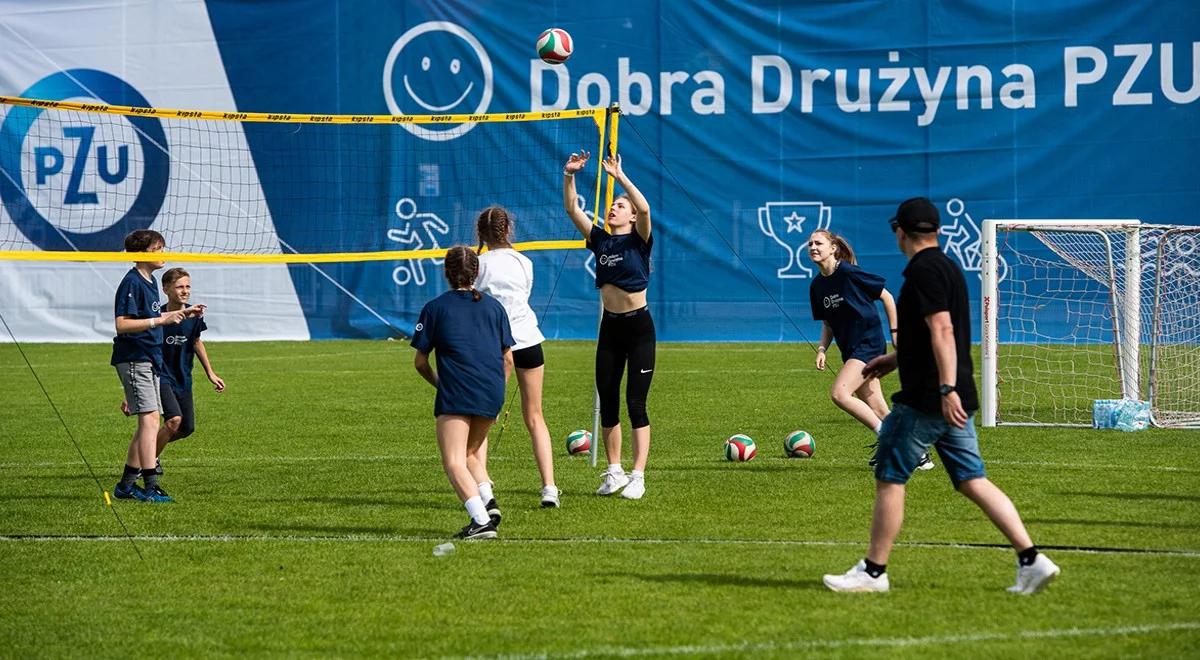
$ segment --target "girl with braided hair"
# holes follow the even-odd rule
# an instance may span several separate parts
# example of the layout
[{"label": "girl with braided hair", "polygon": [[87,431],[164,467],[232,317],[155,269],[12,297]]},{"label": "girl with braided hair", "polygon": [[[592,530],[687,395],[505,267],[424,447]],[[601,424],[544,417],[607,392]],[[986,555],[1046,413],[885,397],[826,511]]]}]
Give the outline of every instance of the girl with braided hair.
[{"label": "girl with braided hair", "polygon": [[[414,365],[419,374],[437,389],[434,409],[439,449],[447,476],[472,520],[455,536],[466,540],[496,538],[501,516],[492,496],[485,461],[473,456],[483,444],[504,403],[505,383],[513,365],[511,348],[514,343],[507,315],[499,302],[475,289],[473,284],[480,268],[476,253],[466,246],[454,246],[447,251],[443,269],[451,289],[424,305],[415,328],[411,344],[416,350]],[[429,354],[437,352],[437,370],[430,364]]]},{"label": "girl with braided hair", "polygon": [[[479,271],[475,281],[476,288],[499,301],[507,313],[515,343],[512,353],[522,404],[522,415],[531,438],[535,460],[542,480],[541,507],[559,508],[561,492],[555,484],[551,440],[542,409],[542,397],[544,374],[543,337],[535,314],[529,303],[533,282],[533,266],[531,260],[514,249],[510,241],[513,230],[512,216],[505,208],[493,205],[483,210],[478,216],[476,229],[479,242]],[[486,442],[479,453],[486,457]]]}]

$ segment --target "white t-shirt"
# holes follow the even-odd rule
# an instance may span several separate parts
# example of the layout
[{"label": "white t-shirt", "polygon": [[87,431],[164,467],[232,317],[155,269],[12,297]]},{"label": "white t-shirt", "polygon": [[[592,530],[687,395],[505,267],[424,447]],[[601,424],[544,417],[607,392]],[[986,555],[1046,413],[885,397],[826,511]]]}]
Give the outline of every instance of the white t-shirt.
[{"label": "white t-shirt", "polygon": [[512,248],[490,249],[479,257],[479,270],[475,285],[476,289],[497,299],[507,312],[515,345],[513,351],[541,344],[545,338],[540,331],[536,317],[528,301],[532,291],[533,281],[533,268],[531,260]]}]

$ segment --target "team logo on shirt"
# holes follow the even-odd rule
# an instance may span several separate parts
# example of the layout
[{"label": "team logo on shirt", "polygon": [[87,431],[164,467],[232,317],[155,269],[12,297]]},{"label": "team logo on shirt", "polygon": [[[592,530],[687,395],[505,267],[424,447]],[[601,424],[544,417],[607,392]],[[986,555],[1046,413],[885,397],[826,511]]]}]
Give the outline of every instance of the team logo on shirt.
[{"label": "team logo on shirt", "polygon": [[186,335],[172,335],[165,337],[164,342],[169,345],[184,345],[187,343],[187,339]]},{"label": "team logo on shirt", "polygon": [[770,202],[757,209],[759,227],[761,232],[772,239],[787,251],[787,264],[777,270],[777,277],[781,279],[802,278],[812,278],[814,269],[805,265],[807,259],[805,252],[809,234],[818,229],[827,229],[830,225],[832,208],[819,201],[809,202]]},{"label": "team logo on shirt", "polygon": [[832,294],[823,298],[823,304],[825,309],[835,309],[839,308],[844,299],[840,294]]},{"label": "team logo on shirt", "polygon": [[603,266],[615,266],[624,260],[623,255],[618,253],[609,255],[605,254],[599,257],[599,264]]},{"label": "team logo on shirt", "polygon": [[151,307],[154,312],[159,312],[161,308],[161,304],[159,301],[156,301],[152,302]]},{"label": "team logo on shirt", "polygon": [[[31,242],[46,251],[97,250],[119,249],[126,234],[135,229],[146,229],[154,222],[165,199],[170,170],[169,145],[161,122],[157,117],[108,115],[101,125],[91,125],[86,114],[75,114],[69,122],[49,118],[44,108],[16,106],[9,110],[0,129],[0,197],[9,217]],[[22,97],[54,101],[73,99],[94,99],[107,104],[151,107],[151,103],[131,85],[107,72],[89,69],[75,69],[49,74],[21,93]]]}]

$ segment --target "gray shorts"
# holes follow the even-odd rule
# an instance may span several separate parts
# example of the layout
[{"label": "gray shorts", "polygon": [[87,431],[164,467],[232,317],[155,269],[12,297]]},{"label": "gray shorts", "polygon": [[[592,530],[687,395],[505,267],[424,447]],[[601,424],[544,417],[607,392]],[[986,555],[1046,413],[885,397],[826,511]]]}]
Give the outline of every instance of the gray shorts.
[{"label": "gray shorts", "polygon": [[131,414],[138,414],[154,412],[162,413],[162,405],[159,388],[159,378],[154,372],[151,362],[127,362],[114,365],[123,386],[126,400]]}]

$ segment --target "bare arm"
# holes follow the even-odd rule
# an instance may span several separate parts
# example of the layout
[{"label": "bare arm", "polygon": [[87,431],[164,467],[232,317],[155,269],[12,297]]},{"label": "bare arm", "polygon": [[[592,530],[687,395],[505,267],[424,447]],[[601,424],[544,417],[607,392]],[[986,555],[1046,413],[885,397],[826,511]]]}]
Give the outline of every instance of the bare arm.
[{"label": "bare arm", "polygon": [[146,331],[159,326],[179,323],[185,318],[198,314],[197,308],[191,307],[173,311],[164,311],[160,316],[147,319],[140,319],[123,316],[116,316],[115,326],[117,334],[131,334]]},{"label": "bare arm", "polygon": [[222,392],[225,388],[225,382],[215,372],[212,367],[202,340],[197,339],[195,343],[195,349],[196,355],[205,371],[207,379],[214,385],[217,392]]},{"label": "bare arm", "polygon": [[507,382],[514,369],[514,362],[511,348],[506,348],[503,355],[504,363],[505,381]]},{"label": "bare arm", "polygon": [[436,388],[439,380],[429,360],[429,354],[417,351],[414,358],[414,366],[417,372],[428,382]]},{"label": "bare arm", "polygon": [[879,299],[883,303],[888,322],[890,339],[894,347],[897,346],[898,332],[897,333],[898,324],[896,307],[893,295],[885,288],[882,291]]},{"label": "bare arm", "polygon": [[582,170],[591,155],[582,150],[581,154],[572,153],[564,166],[563,175],[563,202],[565,211],[576,227],[586,240],[590,235],[592,223],[576,204],[577,193],[574,179],[574,175]]},{"label": "bare arm", "polygon": [[603,164],[605,169],[616,181],[622,188],[627,195],[635,213],[635,228],[642,239],[648,241],[651,234],[651,224],[650,207],[646,198],[623,171],[620,154],[604,160]]},{"label": "bare arm", "polygon": [[[937,365],[940,383],[957,387],[957,356],[953,325],[948,311],[941,311],[925,317],[926,324],[930,329],[932,350]],[[956,391],[942,397],[943,414],[947,421],[958,428],[964,428],[968,417],[961,403],[961,399]]]},{"label": "bare arm", "polygon": [[819,370],[824,370],[826,365],[826,351],[831,344],[833,339],[832,329],[827,321],[822,324],[821,338],[818,346],[816,358],[816,368]]}]

